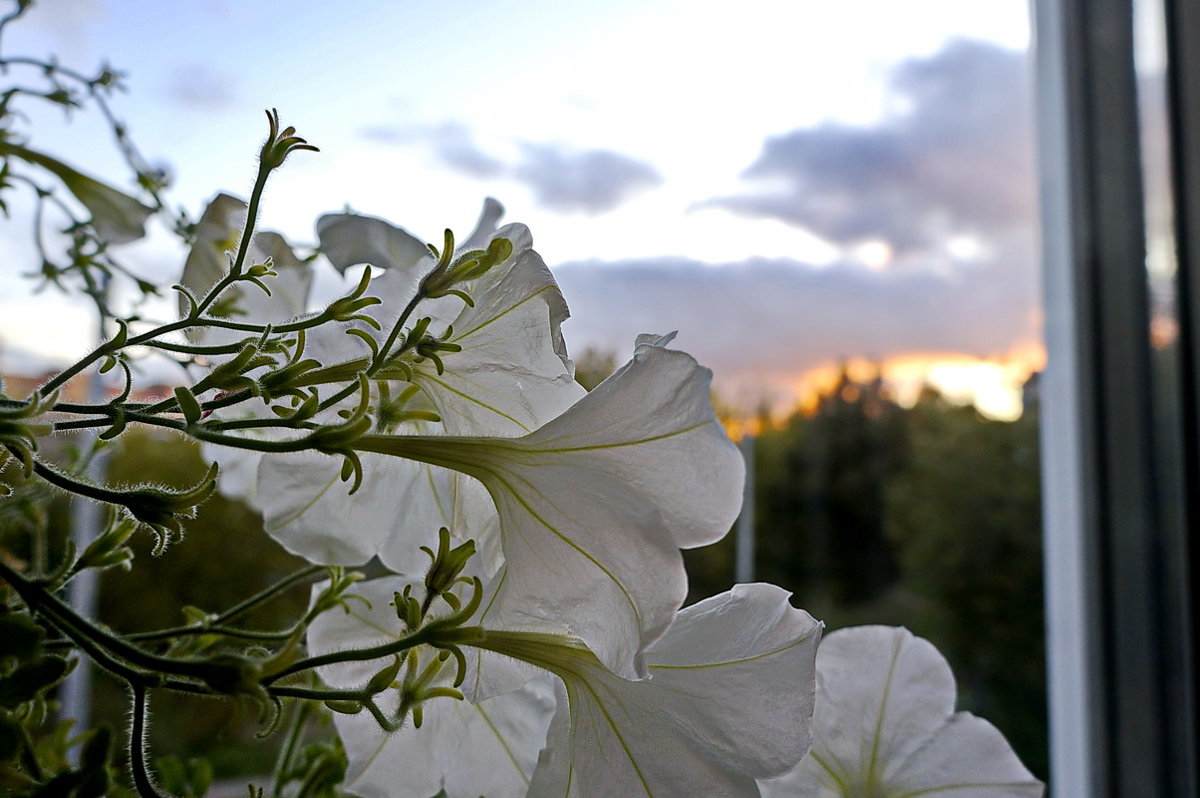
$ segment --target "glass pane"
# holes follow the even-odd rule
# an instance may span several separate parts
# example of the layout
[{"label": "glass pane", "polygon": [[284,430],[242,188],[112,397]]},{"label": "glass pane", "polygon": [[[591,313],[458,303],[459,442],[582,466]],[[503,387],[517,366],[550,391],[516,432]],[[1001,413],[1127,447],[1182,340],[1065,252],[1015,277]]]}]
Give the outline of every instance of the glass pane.
[{"label": "glass pane", "polygon": [[[738,573],[781,585],[831,630],[854,624],[902,624],[940,648],[958,676],[959,706],[993,721],[1039,779],[1047,776],[1038,435],[1038,374],[1043,365],[1028,21],[1025,4],[1006,0],[818,3],[619,0],[589,7],[551,2],[396,3],[371,0],[280,6],[263,2],[166,4],[142,0],[60,15],[45,7],[5,32],[4,51],[58,52],[85,66],[109,57],[130,75],[131,92],[113,101],[143,152],[168,159],[175,177],[171,198],[195,217],[217,190],[245,191],[265,107],[275,106],[322,152],[289,164],[270,185],[261,220],[294,242],[313,242],[315,217],[345,207],[394,220],[420,238],[440,243],[445,226],[465,236],[488,195],[504,202],[508,221],[526,222],[573,311],[563,330],[582,384],[590,388],[630,356],[637,334],[679,332],[676,345],[713,370],[716,402],[727,428],[753,460],[743,541],[752,538],[753,561],[738,563],[737,535],[687,554],[692,602],[731,587]],[[30,303],[24,272],[42,262],[28,232],[33,211],[16,205],[0,236],[0,259],[23,266],[0,273],[0,368],[8,386],[27,386],[93,345],[94,321],[84,309],[49,290]],[[178,577],[148,587],[115,573],[101,586],[101,614],[124,630],[171,623],[152,614],[180,597],[133,604],[125,599],[152,589],[185,593],[202,581],[282,574],[291,556],[259,533],[227,570],[219,547],[201,542],[168,554]],[[224,716],[216,710],[185,723],[158,722],[156,746],[224,757],[223,774],[253,773],[265,758],[244,752],[245,730],[218,739]],[[194,480],[201,462],[191,449],[174,454],[154,436],[131,436],[109,462],[108,478]],[[83,146],[98,137],[94,120],[64,125],[57,109],[33,118],[47,147],[112,180],[123,174],[120,155]],[[161,228],[129,252],[136,271],[159,281],[176,281],[185,250]],[[216,499],[207,524],[255,526],[253,511]],[[313,297],[328,301],[344,286],[332,267],[320,260]],[[99,683],[98,714],[121,720],[122,695],[115,684]],[[173,317],[175,298],[148,303],[146,315]],[[177,368],[146,372],[170,390]],[[1156,322],[1156,339],[1170,339],[1169,311]],[[174,719],[192,711],[182,702],[158,711]],[[1155,255],[1151,273],[1169,274],[1167,255]]]}]

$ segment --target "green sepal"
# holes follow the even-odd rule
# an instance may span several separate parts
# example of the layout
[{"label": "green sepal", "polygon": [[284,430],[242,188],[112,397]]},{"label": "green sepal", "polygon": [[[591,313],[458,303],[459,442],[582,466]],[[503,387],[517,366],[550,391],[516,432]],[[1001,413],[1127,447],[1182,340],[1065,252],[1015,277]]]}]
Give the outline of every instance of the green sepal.
[{"label": "green sepal", "polygon": [[127,428],[127,420],[124,407],[118,406],[112,418],[112,421],[109,427],[98,435],[98,438],[105,441],[113,439],[120,435]]},{"label": "green sepal", "polygon": [[369,681],[365,690],[372,695],[379,693],[391,687],[398,675],[403,663],[401,657],[395,656],[392,663],[375,674]]},{"label": "green sepal", "polygon": [[323,702],[326,707],[332,711],[342,714],[352,715],[357,714],[363,710],[363,703],[351,700],[328,700]]},{"label": "green sepal", "polygon": [[0,614],[0,660],[10,657],[23,661],[35,658],[40,652],[46,631],[28,615],[15,613]]},{"label": "green sepal", "polygon": [[0,679],[0,707],[7,709],[14,709],[21,704],[34,699],[37,695],[55,685],[73,669],[73,661],[57,656],[49,655],[22,665],[6,676]]}]

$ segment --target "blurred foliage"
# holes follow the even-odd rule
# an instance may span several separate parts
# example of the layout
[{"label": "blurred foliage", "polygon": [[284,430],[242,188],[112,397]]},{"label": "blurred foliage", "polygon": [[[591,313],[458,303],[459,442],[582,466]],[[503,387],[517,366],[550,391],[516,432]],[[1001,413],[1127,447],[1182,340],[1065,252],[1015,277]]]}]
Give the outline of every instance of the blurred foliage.
[{"label": "blurred foliage", "polygon": [[[189,620],[178,613],[183,606],[216,613],[309,564],[283,550],[264,533],[260,516],[240,502],[216,494],[200,506],[197,517],[188,524],[185,538],[154,558],[154,568],[110,569],[102,573],[98,617],[112,628],[124,633],[181,625]],[[219,778],[269,772],[279,740],[275,737],[259,741],[257,719],[237,704],[165,692],[155,697],[153,721],[150,725],[151,749],[161,755],[177,754],[185,759],[203,756],[211,760]],[[123,434],[107,460],[106,479],[115,484],[154,483],[176,488],[194,484],[207,468],[195,444],[179,436],[154,430],[132,429]],[[241,619],[255,628],[284,628],[303,612],[309,592],[298,586]],[[113,679],[97,679],[96,714],[120,729],[128,703],[122,687]],[[147,533],[131,540],[136,560],[150,559],[155,540]],[[225,604],[212,606],[213,597],[221,597]]]},{"label": "blurred foliage", "polygon": [[[97,618],[112,629],[125,633],[182,625],[189,621],[178,610],[185,606],[216,613],[309,564],[287,553],[264,533],[260,517],[243,504],[216,494],[201,506],[183,539],[154,558],[154,567],[110,568],[101,573]],[[234,703],[162,691],[155,696],[150,733],[151,748],[167,762],[167,771],[187,782],[194,793],[211,776],[195,758],[209,758],[217,779],[269,773],[280,742],[278,734],[264,740],[256,736],[261,729],[257,716]],[[15,493],[0,503],[0,553],[19,560],[40,558],[55,562],[68,538],[69,499],[35,480],[20,480],[18,467],[0,470],[0,481],[13,487]],[[113,484],[154,484],[173,488],[194,484],[207,468],[195,444],[171,432],[131,428],[103,452],[105,479]],[[295,621],[307,605],[308,590],[297,586],[272,601],[243,615],[239,622],[263,629],[282,628]],[[100,723],[119,730],[127,727],[128,701],[124,685],[96,669],[93,712]],[[130,539],[136,560],[150,560],[155,540],[146,533]],[[73,460],[76,455],[69,435],[57,439],[58,459]],[[65,742],[67,734],[43,722],[48,741],[56,734]],[[223,597],[221,606],[209,605],[214,597]]]},{"label": "blurred foliage", "polygon": [[588,347],[575,360],[575,378],[586,390],[590,391],[597,385],[613,373],[617,366],[616,357],[613,352],[592,347]]},{"label": "blurred foliage", "polygon": [[[911,409],[893,402],[881,380],[857,382],[843,374],[835,388],[821,398],[814,413],[795,415],[779,428],[766,427],[755,439],[755,579],[779,584],[795,593],[794,603],[826,622],[828,630],[865,623],[902,625],[934,643],[947,657],[959,682],[959,707],[986,717],[1005,734],[1026,764],[1043,780],[1048,772],[1037,409],[1031,406],[1015,423],[985,419],[971,406],[955,405],[928,388]],[[734,571],[733,535],[712,546],[684,553],[691,581],[689,602],[730,588]]]}]

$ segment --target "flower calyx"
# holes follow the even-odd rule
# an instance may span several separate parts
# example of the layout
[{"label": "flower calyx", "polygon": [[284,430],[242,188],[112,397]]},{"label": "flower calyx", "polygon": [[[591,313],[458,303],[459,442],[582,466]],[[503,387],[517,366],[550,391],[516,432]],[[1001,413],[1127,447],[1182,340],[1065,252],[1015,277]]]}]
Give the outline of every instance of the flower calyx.
[{"label": "flower calyx", "polygon": [[442,417],[433,410],[413,409],[409,407],[411,401],[418,393],[420,389],[417,385],[410,385],[393,398],[388,381],[381,380],[376,383],[378,392],[377,400],[373,409],[375,417],[374,432],[385,434],[394,432],[400,424],[411,421],[440,422]]},{"label": "flower calyx", "polygon": [[260,161],[264,169],[271,170],[279,167],[292,152],[302,150],[318,152],[319,148],[310,144],[303,138],[296,135],[296,129],[292,126],[288,126],[281,129],[278,111],[273,108],[266,112],[269,125],[269,132],[268,137],[260,152]]},{"label": "flower calyx", "polygon": [[468,562],[476,552],[475,540],[469,540],[454,547],[450,546],[450,530],[442,526],[439,530],[439,540],[436,552],[426,545],[419,548],[431,558],[431,565],[425,576],[426,597],[423,610],[427,611],[433,600],[440,596],[456,613],[462,610],[461,600],[451,590],[457,583],[471,581],[461,576]]},{"label": "flower calyx", "polygon": [[[346,296],[337,298],[328,304],[317,316],[320,321],[334,320],[344,322],[358,321],[367,324],[377,330],[381,329],[379,322],[372,317],[359,312],[364,308],[383,303],[379,297],[364,295],[370,284],[372,276],[370,269],[365,269],[356,287]],[[352,328],[348,333],[354,333]],[[357,332],[365,334],[364,330]]]},{"label": "flower calyx", "polygon": [[343,612],[350,613],[350,600],[357,600],[369,608],[370,604],[365,598],[357,594],[349,592],[354,585],[365,578],[363,573],[356,571],[348,571],[339,566],[328,566],[327,570],[329,579],[315,597],[304,621],[305,626],[310,623],[319,615],[334,608],[341,608]]},{"label": "flower calyx", "polygon": [[137,522],[129,518],[120,518],[112,521],[106,530],[89,544],[71,567],[71,572],[76,573],[89,568],[103,569],[115,566],[125,570],[130,570],[134,552],[125,544],[137,527]]},{"label": "flower calyx", "polygon": [[195,518],[197,507],[210,497],[216,488],[217,464],[213,463],[204,477],[193,487],[181,491],[152,485],[114,492],[114,500],[126,508],[133,517],[155,535],[156,543],[152,553],[156,555],[161,554],[167,545],[183,535],[183,521]]},{"label": "flower calyx", "polygon": [[276,359],[262,351],[270,333],[269,327],[257,341],[247,341],[233,358],[217,365],[202,379],[191,388],[192,393],[197,394],[212,388],[227,392],[246,390],[257,395],[260,391],[257,380],[245,375],[250,371],[265,366],[277,365]]},{"label": "flower calyx", "polygon": [[[302,329],[297,335],[290,356],[283,366],[271,370],[260,376],[257,381],[260,395],[268,401],[285,396],[292,397],[303,402],[310,396],[301,389],[306,383],[305,377],[322,365],[318,360],[310,358],[302,358],[305,345],[305,335]],[[311,417],[315,410],[306,417]]]},{"label": "flower calyx", "polygon": [[359,403],[355,409],[339,411],[345,420],[340,423],[319,427],[301,440],[305,447],[325,454],[342,456],[343,464],[340,476],[341,480],[353,482],[349,492],[352,496],[361,485],[363,477],[361,460],[353,445],[355,441],[371,430],[372,422],[369,413],[370,390],[369,381],[365,373],[359,373],[358,378]]},{"label": "flower calyx", "polygon": [[454,336],[453,326],[449,325],[440,337],[428,333],[428,329],[433,320],[429,317],[423,317],[405,334],[401,344],[394,354],[388,356],[384,366],[376,373],[380,377],[413,381],[414,373],[412,366],[425,360],[433,362],[438,375],[444,374],[445,368],[441,358],[442,354],[462,352],[462,346],[449,340]]},{"label": "flower calyx", "polygon": [[[445,697],[463,701],[464,695],[455,687],[448,687],[438,682],[445,682],[444,666],[451,658],[451,652],[446,650],[438,651],[422,668],[420,655],[417,649],[411,649],[405,657],[405,676],[398,686],[400,690],[400,701],[396,716],[401,723],[410,712],[414,727],[420,728],[423,721],[423,702],[432,698]],[[463,676],[460,670],[455,679],[455,685],[461,684]]]},{"label": "flower calyx", "polygon": [[34,472],[34,454],[37,450],[39,439],[53,432],[53,425],[45,422],[36,422],[32,420],[51,409],[57,401],[59,394],[57,390],[46,396],[42,396],[39,390],[30,396],[24,404],[13,407],[0,407],[0,447],[4,447],[22,462],[24,475],[28,477]]},{"label": "flower calyx", "polygon": [[221,695],[244,696],[266,699],[266,694],[259,682],[263,670],[261,661],[253,658],[227,652],[216,654],[193,665],[201,680],[210,688]]},{"label": "flower calyx", "polygon": [[474,306],[474,302],[468,294],[454,286],[480,277],[493,267],[511,256],[514,248],[512,242],[504,238],[494,238],[489,242],[486,250],[470,250],[454,257],[454,239],[452,231],[446,229],[443,248],[440,254],[434,246],[430,245],[430,250],[438,259],[437,266],[421,280],[420,289],[423,296],[433,298],[456,295],[470,306]]}]

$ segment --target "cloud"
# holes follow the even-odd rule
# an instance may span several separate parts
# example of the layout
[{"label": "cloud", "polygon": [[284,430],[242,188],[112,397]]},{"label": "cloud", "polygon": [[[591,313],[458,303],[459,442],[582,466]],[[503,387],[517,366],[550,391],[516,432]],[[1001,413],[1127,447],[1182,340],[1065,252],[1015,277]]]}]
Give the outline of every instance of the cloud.
[{"label": "cloud", "polygon": [[359,133],[365,138],[383,144],[423,144],[429,146],[435,155],[443,164],[471,177],[480,178],[494,178],[509,170],[503,161],[489,154],[477,145],[469,129],[460,123],[447,122],[442,124],[404,127],[384,125],[377,125],[364,128]]},{"label": "cloud", "polygon": [[564,331],[574,352],[591,346],[627,355],[636,333],[680,330],[679,345],[715,371],[719,385],[756,386],[768,393],[786,393],[799,375],[842,358],[887,358],[933,352],[951,352],[984,357],[999,356],[1040,340],[1036,323],[1036,266],[1033,260],[996,262],[943,274],[914,270],[873,271],[856,263],[819,267],[784,259],[755,259],[715,266],[684,259],[565,263],[554,272],[572,309],[572,317]]},{"label": "cloud", "polygon": [[63,51],[78,55],[87,51],[92,43],[95,24],[103,20],[107,15],[104,0],[55,0],[46,3],[33,5],[22,23],[49,33]]},{"label": "cloud", "polygon": [[752,216],[778,218],[842,245],[880,238],[901,254],[939,247],[953,236],[986,237],[1021,227],[1031,234],[1035,189],[1029,73],[1026,55],[987,43],[959,40],[931,57],[907,60],[893,70],[888,84],[892,109],[880,124],[866,128],[834,123],[794,131],[767,140],[759,157],[743,174],[753,185],[743,194],[706,202]]},{"label": "cloud", "polygon": [[373,125],[360,130],[360,136],[379,143],[399,145],[421,144],[429,147],[441,163],[467,176],[479,179],[506,177],[528,186],[538,204],[547,209],[560,212],[598,214],[613,210],[640,191],[661,183],[661,177],[650,164],[620,153],[603,149],[571,150],[552,145],[528,143],[520,144],[520,155],[515,161],[509,162],[486,151],[477,144],[470,130],[462,124],[449,122],[436,125],[408,126]]},{"label": "cloud", "polygon": [[172,100],[181,105],[200,110],[210,110],[227,106],[235,99],[236,78],[231,74],[206,64],[196,64],[177,67],[170,72],[168,80],[167,91]]},{"label": "cloud", "polygon": [[513,174],[517,179],[531,187],[539,204],[550,209],[570,212],[579,211],[594,214],[612,210],[639,191],[661,183],[662,178],[649,164],[619,153],[598,149],[572,152],[548,145],[524,144],[522,161]]}]

